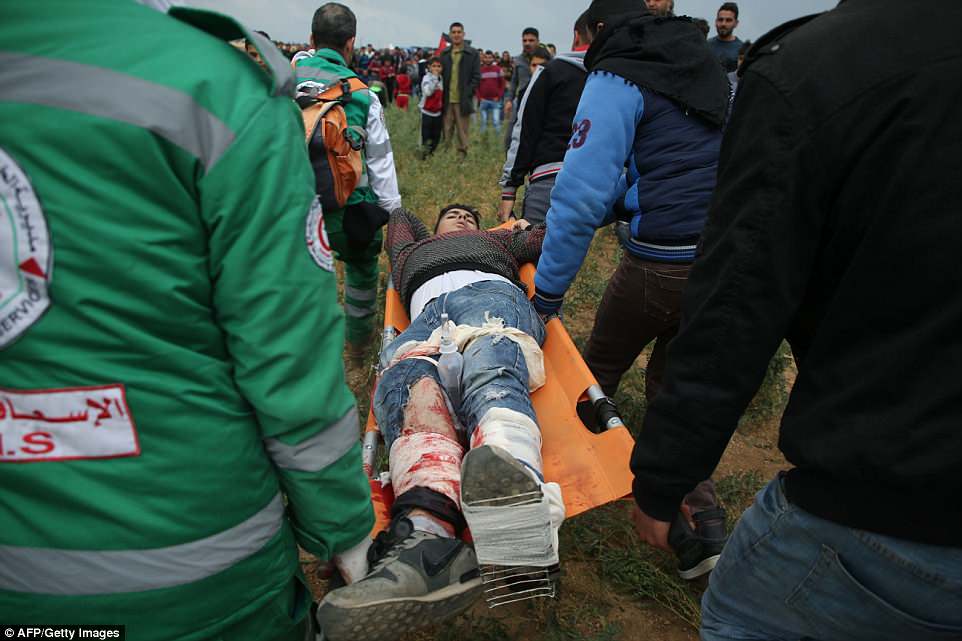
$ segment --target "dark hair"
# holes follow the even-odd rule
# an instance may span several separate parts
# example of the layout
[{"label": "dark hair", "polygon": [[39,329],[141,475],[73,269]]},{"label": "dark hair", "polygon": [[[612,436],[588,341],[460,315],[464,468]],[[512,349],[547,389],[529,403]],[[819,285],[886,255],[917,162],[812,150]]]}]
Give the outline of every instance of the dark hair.
[{"label": "dark hair", "polygon": [[692,21],[695,26],[701,31],[706,38],[710,32],[710,28],[709,24],[707,20],[702,18],[694,18]]},{"label": "dark hair", "polygon": [[552,56],[549,50],[544,46],[539,46],[530,54],[530,58],[535,58],[535,57],[544,59],[546,62],[551,60]]},{"label": "dark hair", "polygon": [[531,27],[527,27],[522,31],[522,36],[527,35],[533,35],[537,38],[540,38],[540,35],[538,29]]},{"label": "dark hair", "polygon": [[463,31],[465,26],[461,23],[456,21],[457,22],[452,22],[449,27],[449,31],[455,27],[460,27]]},{"label": "dark hair", "polygon": [[471,206],[457,203],[451,203],[442,208],[440,211],[433,230],[436,233],[441,220],[446,213],[454,209],[461,209],[471,214],[474,219],[477,228],[480,229],[480,215],[477,209]]},{"label": "dark hair", "polygon": [[348,40],[356,36],[356,16],[347,6],[334,2],[328,2],[317,9],[314,15],[312,23],[312,32],[314,43],[317,48],[329,47],[334,48],[342,48]]},{"label": "dark hair", "polygon": [[737,3],[733,2],[724,2],[718,10],[718,12],[725,11],[729,11],[733,13],[736,20],[738,19],[739,9]]},{"label": "dark hair", "polygon": [[432,56],[427,62],[428,67],[429,66],[435,63],[442,64],[440,57],[436,56]]},{"label": "dark hair", "polygon": [[588,28],[589,21],[588,20],[588,11],[586,10],[578,17],[574,25],[574,30],[582,39],[586,41],[591,38]]}]

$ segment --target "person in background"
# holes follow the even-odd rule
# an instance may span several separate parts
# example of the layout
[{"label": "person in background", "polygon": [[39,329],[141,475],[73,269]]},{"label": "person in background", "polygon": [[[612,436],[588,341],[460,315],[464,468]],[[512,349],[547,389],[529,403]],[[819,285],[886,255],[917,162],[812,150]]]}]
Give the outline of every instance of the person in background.
[{"label": "person in background", "polygon": [[502,120],[505,120],[508,114],[505,108],[505,104],[507,99],[508,88],[510,85],[513,73],[513,62],[512,57],[509,51],[506,50],[501,52],[498,63],[502,70],[506,89],[501,101]]},{"label": "person in background", "polygon": [[[315,196],[301,119],[294,106],[291,66],[269,40],[221,14],[179,6],[164,15],[135,1],[0,3],[0,118],[0,199],[16,218],[0,217],[0,438],[0,622],[52,625],[125,624],[128,638],[144,641],[301,641],[309,634],[311,595],[299,563],[298,546],[324,562],[367,543],[373,520],[369,485],[362,470],[357,409],[340,364],[345,328],[322,212]],[[255,43],[267,72],[238,55],[227,41],[242,38]]]},{"label": "person in background", "polygon": [[551,43],[545,45],[545,47],[549,53],[551,58],[554,58],[557,54],[557,49],[555,45]]},{"label": "person in background", "polygon": [[501,103],[505,90],[505,84],[500,65],[495,62],[493,54],[490,50],[483,53],[481,57],[481,78],[478,89],[478,96],[480,100],[480,133],[485,132],[489,120],[497,133],[501,134]]},{"label": "person in background", "polygon": [[725,2],[718,10],[715,23],[717,36],[708,39],[709,47],[727,73],[737,70],[739,52],[743,43],[734,35],[734,31],[738,24],[739,8],[735,2]]},{"label": "person in background", "polygon": [[[262,58],[254,42],[250,40],[245,39],[245,52],[259,65],[266,70],[267,69],[266,64]],[[267,40],[270,41],[270,37],[265,31],[255,30],[254,33],[261,35]]]},{"label": "person in background", "polygon": [[419,106],[421,114],[421,132],[422,158],[426,158],[434,152],[441,138],[443,126],[443,95],[442,64],[439,57],[433,57],[428,61],[427,70],[421,82],[421,95]]},{"label": "person in background", "polygon": [[728,78],[731,85],[733,94],[737,91],[737,87],[739,82],[738,74],[752,45],[752,41],[746,40],[742,45],[739,51],[738,58],[738,67],[735,71],[728,73]]},{"label": "person in background", "polygon": [[674,0],[645,0],[647,8],[655,15],[662,16],[662,17],[674,15]]},{"label": "person in background", "polygon": [[703,18],[693,18],[692,21],[695,26],[701,31],[706,41],[710,32],[710,28],[709,24],[707,20]]},{"label": "person in background", "polygon": [[396,76],[396,86],[395,102],[398,108],[407,111],[411,93],[411,79],[406,69],[406,64]]},{"label": "person in background", "polygon": [[450,142],[457,136],[457,149],[462,158],[466,156],[469,144],[470,117],[474,110],[473,100],[480,81],[480,57],[477,51],[465,43],[465,33],[463,24],[454,21],[448,29],[452,44],[441,54],[443,85],[446,95],[443,105],[444,131],[445,138]]},{"label": "person in background", "polygon": [[[345,262],[344,308],[347,319],[348,364],[356,371],[362,370],[363,360],[369,351],[376,311],[378,280],[378,257],[381,251],[382,235],[378,222],[387,222],[384,213],[400,207],[401,202],[389,133],[385,125],[380,97],[373,90],[363,89],[354,92],[344,106],[348,125],[363,129],[367,136],[363,152],[362,180],[341,210],[324,211],[330,242],[338,260]],[[334,1],[317,8],[312,21],[312,46],[316,48],[315,55],[296,61],[295,74],[299,89],[315,85],[328,86],[355,75],[347,66],[352,57],[357,26],[355,14],[347,7]]]},{"label": "person in background", "polygon": [[530,65],[531,55],[540,45],[539,30],[533,27],[526,27],[522,33],[522,52],[512,59],[513,72],[510,79],[504,105],[505,118],[509,123],[509,127],[506,133],[504,141],[505,151],[510,146],[510,132],[514,125],[516,118],[516,103],[520,98],[521,92],[527,85],[531,77]]},{"label": "person in background", "polygon": [[925,21],[907,20],[901,0],[846,0],[829,12],[789,22],[759,39],[746,58],[718,169],[718,181],[696,261],[684,293],[682,328],[671,344],[663,389],[647,412],[632,456],[635,496],[643,512],[637,522],[641,540],[664,549],[671,519],[686,491],[715,468],[782,340],[790,343],[799,370],[779,428],[778,445],[791,465],[763,488],[738,521],[702,599],[701,640],[812,639],[856,641],[948,641],[962,638],[962,511],[959,470],[962,463],[962,338],[962,276],[959,247],[962,242],[962,121],[957,116],[962,84],[945,79],[962,77],[962,4],[954,0],[927,1]]},{"label": "person in background", "polygon": [[397,72],[393,55],[386,53],[381,56],[381,80],[385,85],[386,89],[385,94],[389,103],[393,102],[394,95],[396,92],[397,84],[396,80]]},{"label": "person in background", "polygon": [[592,40],[587,25],[587,14],[583,13],[575,22],[572,50],[552,60],[540,69],[536,69],[529,88],[523,97],[500,181],[501,191],[501,205],[499,211],[499,221],[504,222],[514,215],[513,211],[517,189],[528,179],[521,215],[532,224],[544,222],[549,207],[551,191],[561,168],[571,134],[571,127],[586,79],[584,56]]},{"label": "person in background", "polygon": [[[558,313],[570,285],[581,266],[597,228],[617,219],[630,223],[621,261],[606,287],[583,358],[607,396],[614,397],[622,377],[649,343],[655,342],[644,376],[648,402],[660,392],[667,345],[678,330],[681,292],[685,285],[712,194],[730,92],[725,74],[687,18],[655,16],[635,0],[593,0],[587,20],[593,40],[584,62],[588,73],[564,161],[551,194],[546,236],[536,275],[535,307],[542,314]],[[725,541],[725,512],[718,505],[712,483],[706,480],[687,496],[684,515],[677,506],[672,516],[678,519],[680,536],[675,545],[681,578],[692,579],[712,570]]]}]

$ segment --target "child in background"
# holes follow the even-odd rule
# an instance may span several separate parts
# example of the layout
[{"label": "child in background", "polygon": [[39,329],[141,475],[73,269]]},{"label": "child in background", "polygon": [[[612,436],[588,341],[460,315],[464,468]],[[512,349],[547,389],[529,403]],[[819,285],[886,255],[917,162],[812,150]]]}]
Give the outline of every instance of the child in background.
[{"label": "child in background", "polygon": [[411,92],[411,79],[405,70],[396,75],[396,87],[395,102],[397,107],[407,111]]},{"label": "child in background", "polygon": [[440,141],[442,130],[442,114],[443,100],[442,65],[439,57],[432,57],[428,64],[428,70],[421,83],[421,98],[419,105],[422,123],[421,127],[422,137],[422,157],[426,157],[433,153]]}]

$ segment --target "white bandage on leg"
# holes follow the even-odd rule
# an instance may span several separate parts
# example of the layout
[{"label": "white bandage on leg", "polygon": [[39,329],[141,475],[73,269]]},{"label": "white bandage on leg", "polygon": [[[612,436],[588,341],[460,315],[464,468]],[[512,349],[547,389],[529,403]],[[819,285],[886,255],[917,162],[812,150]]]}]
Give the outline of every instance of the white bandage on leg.
[{"label": "white bandage on leg", "polygon": [[500,447],[541,475],[543,471],[541,448],[542,443],[540,429],[532,419],[522,413],[505,408],[491,408],[482,417],[471,438],[471,448],[483,445],[492,445]]},{"label": "white bandage on leg", "polygon": [[392,445],[389,456],[389,462],[394,493],[397,497],[416,486],[425,487],[435,491],[451,499],[456,505],[460,505],[460,471],[463,449],[457,442],[441,434],[430,432],[415,432],[398,437]]},{"label": "white bandage on leg", "polygon": [[558,563],[558,531],[565,518],[565,509],[560,487],[557,483],[543,481],[540,477],[543,473],[540,430],[534,421],[522,413],[504,408],[491,408],[482,418],[471,439],[472,448],[484,445],[494,445],[505,450],[528,467],[527,472],[538,482],[542,497],[519,497],[518,503],[512,505],[486,506],[482,504],[461,506],[471,527],[479,562],[492,565],[545,567]]}]

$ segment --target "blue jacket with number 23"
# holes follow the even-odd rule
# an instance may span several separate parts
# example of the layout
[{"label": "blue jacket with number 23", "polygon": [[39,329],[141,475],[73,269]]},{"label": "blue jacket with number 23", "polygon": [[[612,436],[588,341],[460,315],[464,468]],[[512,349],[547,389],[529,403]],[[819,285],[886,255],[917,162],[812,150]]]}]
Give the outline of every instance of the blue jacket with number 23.
[{"label": "blue jacket with number 23", "polygon": [[537,271],[535,307],[542,313],[556,312],[582,263],[596,229],[618,218],[630,221],[631,237],[624,249],[643,259],[661,262],[692,263],[714,187],[722,134],[722,129],[693,114],[687,114],[671,100],[609,72],[597,71],[590,73],[576,113],[571,140],[551,196],[551,206],[547,215],[547,231]]}]

